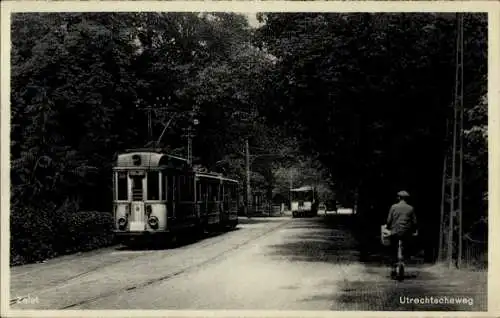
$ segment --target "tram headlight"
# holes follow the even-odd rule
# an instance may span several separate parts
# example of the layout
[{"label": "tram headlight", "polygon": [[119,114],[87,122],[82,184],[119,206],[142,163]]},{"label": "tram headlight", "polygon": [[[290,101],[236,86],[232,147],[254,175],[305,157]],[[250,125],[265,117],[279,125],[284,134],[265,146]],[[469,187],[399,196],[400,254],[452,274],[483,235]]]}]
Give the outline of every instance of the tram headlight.
[{"label": "tram headlight", "polygon": [[153,216],[148,219],[148,223],[151,228],[156,229],[158,228],[159,224],[158,218],[155,216]]},{"label": "tram headlight", "polygon": [[120,230],[126,229],[125,228],[127,224],[127,219],[122,217],[118,219],[118,226]]}]

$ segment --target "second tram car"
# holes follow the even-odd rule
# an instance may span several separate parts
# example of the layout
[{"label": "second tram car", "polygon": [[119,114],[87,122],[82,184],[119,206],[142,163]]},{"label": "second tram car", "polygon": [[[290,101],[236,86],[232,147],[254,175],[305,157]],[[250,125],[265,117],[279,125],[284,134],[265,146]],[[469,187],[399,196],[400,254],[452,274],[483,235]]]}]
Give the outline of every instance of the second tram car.
[{"label": "second tram car", "polygon": [[197,235],[214,229],[233,228],[238,225],[239,185],[238,181],[226,178],[218,174],[196,172],[185,159],[170,155],[158,150],[139,150],[130,150],[118,155],[116,163],[113,169],[113,202],[116,236],[120,242],[127,244],[144,237],[157,237],[161,240],[175,241],[179,234],[191,233]]},{"label": "second tram car", "polygon": [[291,200],[291,209],[293,217],[304,216],[313,216],[317,215],[318,211],[318,203],[316,199],[316,195],[315,190],[312,186],[303,186],[303,187],[292,189],[290,190]]}]

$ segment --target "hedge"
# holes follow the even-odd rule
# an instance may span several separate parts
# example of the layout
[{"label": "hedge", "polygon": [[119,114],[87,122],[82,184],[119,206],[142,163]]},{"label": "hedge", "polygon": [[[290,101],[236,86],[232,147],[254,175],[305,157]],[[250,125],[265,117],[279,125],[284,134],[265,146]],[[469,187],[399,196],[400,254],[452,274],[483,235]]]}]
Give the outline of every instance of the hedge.
[{"label": "hedge", "polygon": [[12,209],[11,214],[11,241],[10,249],[11,255],[10,262],[11,266],[42,261],[53,257],[82,251],[86,251],[110,245],[114,242],[112,233],[113,219],[111,213],[94,211],[78,211],[76,205],[67,202],[60,208],[52,211],[49,207],[37,209],[27,208]]}]

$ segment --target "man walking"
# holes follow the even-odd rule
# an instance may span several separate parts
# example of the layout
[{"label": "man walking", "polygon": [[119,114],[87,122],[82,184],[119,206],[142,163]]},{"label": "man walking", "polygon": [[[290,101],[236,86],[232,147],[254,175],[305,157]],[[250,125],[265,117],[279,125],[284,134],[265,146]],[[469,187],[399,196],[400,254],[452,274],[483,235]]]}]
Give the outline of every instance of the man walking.
[{"label": "man walking", "polygon": [[[401,191],[397,193],[398,199],[398,203],[391,206],[387,220],[387,228],[391,233],[390,240],[392,257],[393,255],[396,264],[398,260],[398,245],[400,239],[403,243],[403,247],[407,246],[412,236],[416,236],[418,234],[417,229],[417,220],[413,207],[406,202],[409,197],[409,193],[405,191]],[[394,268],[392,274],[396,273]]]}]

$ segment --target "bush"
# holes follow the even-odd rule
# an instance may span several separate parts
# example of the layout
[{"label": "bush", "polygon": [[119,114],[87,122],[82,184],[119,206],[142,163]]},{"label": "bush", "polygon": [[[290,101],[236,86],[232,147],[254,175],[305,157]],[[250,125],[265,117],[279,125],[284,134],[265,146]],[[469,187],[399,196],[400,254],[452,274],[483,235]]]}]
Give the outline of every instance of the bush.
[{"label": "bush", "polygon": [[38,261],[55,256],[55,253],[52,245],[54,233],[52,231],[52,223],[45,210],[37,210],[33,208],[14,209],[11,214],[11,263],[16,264],[29,263]]},{"label": "bush", "polygon": [[112,233],[113,219],[111,214],[97,211],[81,211],[71,214],[66,214],[62,217],[55,220],[58,224],[58,230],[56,238],[58,242],[56,246],[56,250],[58,254],[64,254],[90,250],[111,244],[113,238]]},{"label": "bush", "polygon": [[35,208],[29,208],[13,209],[11,215],[11,265],[16,265],[40,261],[60,255],[82,251],[86,251],[110,245],[113,241],[112,227],[113,219],[110,213],[94,211],[77,211],[77,206],[74,202],[66,201],[59,209],[51,211],[47,209],[36,210]]}]

